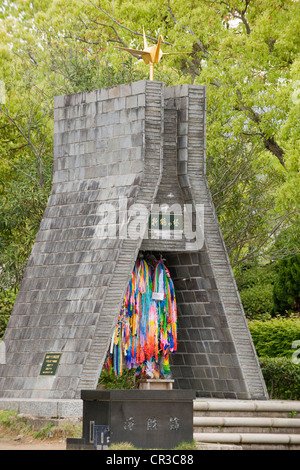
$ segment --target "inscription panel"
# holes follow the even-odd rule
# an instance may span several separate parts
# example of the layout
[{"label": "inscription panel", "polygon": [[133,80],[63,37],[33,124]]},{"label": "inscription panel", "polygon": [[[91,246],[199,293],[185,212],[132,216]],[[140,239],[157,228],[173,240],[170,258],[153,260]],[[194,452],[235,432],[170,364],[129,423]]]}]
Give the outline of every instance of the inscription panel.
[{"label": "inscription panel", "polygon": [[40,372],[40,375],[44,376],[47,375],[55,375],[61,357],[61,353],[46,353],[44,359]]}]

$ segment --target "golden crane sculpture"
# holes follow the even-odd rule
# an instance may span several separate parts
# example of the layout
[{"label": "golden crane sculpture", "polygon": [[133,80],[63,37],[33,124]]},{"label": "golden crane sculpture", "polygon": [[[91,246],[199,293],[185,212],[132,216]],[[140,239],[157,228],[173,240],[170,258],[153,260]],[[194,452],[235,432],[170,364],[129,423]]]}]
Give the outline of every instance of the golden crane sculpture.
[{"label": "golden crane sculpture", "polygon": [[150,66],[150,80],[154,80],[154,64],[159,63],[162,57],[166,55],[185,54],[189,54],[189,52],[183,52],[163,53],[161,49],[161,43],[163,38],[160,34],[157,44],[152,46],[148,46],[144,29],[143,30],[144,49],[140,50],[129,48],[118,46],[114,46],[119,49],[124,50],[128,52],[142,56],[143,61]]}]

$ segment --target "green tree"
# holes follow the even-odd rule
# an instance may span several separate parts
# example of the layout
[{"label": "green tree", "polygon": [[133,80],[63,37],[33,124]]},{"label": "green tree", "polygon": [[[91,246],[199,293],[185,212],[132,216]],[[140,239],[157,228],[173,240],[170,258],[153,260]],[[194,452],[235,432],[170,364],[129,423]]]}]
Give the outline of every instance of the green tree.
[{"label": "green tree", "polygon": [[300,312],[300,255],[295,255],[277,261],[277,276],[275,280],[273,295],[274,299],[274,311],[278,313],[284,313],[291,310],[296,312]]},{"label": "green tree", "polygon": [[[17,27],[23,18],[16,6],[3,1],[2,12],[8,8],[6,22],[0,22],[0,81],[2,85],[0,99],[0,268],[0,289],[18,288],[48,199],[52,178],[53,100],[49,96],[43,75],[39,70],[31,66],[34,62],[32,48],[36,47],[36,38],[33,33],[25,23],[23,28]],[[19,15],[18,20],[13,16],[17,11]],[[28,55],[24,54],[27,47]]]},{"label": "green tree", "polygon": [[[142,47],[144,26],[149,43],[156,42],[158,35],[163,34],[163,52],[185,51],[190,54],[166,56],[155,69],[155,79],[164,81],[166,85],[189,83],[207,85],[207,161],[208,179],[228,250],[234,267],[246,262],[269,261],[276,238],[282,230],[299,223],[299,129],[300,13],[299,2],[291,0],[188,0],[184,2],[177,0],[140,1],[133,4],[130,0],[35,0],[17,0],[11,3],[1,0],[0,5],[0,79],[5,86],[6,100],[1,104],[0,145],[1,199],[5,198],[0,217],[1,263],[6,265],[13,253],[22,266],[30,250],[51,186],[53,96],[88,90],[141,79],[148,79],[148,69],[140,59],[116,49],[116,45]],[[29,208],[17,224],[13,214],[20,203]],[[24,199],[15,198],[21,186]],[[276,252],[281,259],[287,252]],[[23,246],[27,247],[22,255]]]}]

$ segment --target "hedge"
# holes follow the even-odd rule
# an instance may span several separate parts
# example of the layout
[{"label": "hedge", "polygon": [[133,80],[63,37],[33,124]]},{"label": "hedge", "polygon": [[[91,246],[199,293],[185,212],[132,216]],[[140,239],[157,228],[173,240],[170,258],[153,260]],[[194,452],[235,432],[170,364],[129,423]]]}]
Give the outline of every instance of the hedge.
[{"label": "hedge", "polygon": [[236,272],[236,279],[244,310],[248,319],[261,319],[261,317],[269,316],[273,309],[273,286],[276,275],[275,265],[273,264],[262,266],[244,266]]},{"label": "hedge", "polygon": [[259,320],[252,320],[248,322],[250,331],[259,360],[270,399],[293,400],[300,400],[300,364],[295,363],[300,361],[300,353],[298,353],[300,346],[300,320],[299,315],[292,315],[289,317],[277,317],[267,321]]},{"label": "hedge", "polygon": [[300,400],[300,365],[294,363],[289,359],[285,357],[278,357],[276,358],[261,358],[259,359],[262,371],[270,399],[291,400]]},{"label": "hedge", "polygon": [[264,316],[270,316],[269,312],[270,313],[273,309],[273,285],[269,284],[264,285],[260,284],[253,286],[249,287],[240,291],[240,295],[244,310],[247,318],[251,319],[260,318]]},{"label": "hedge", "polygon": [[248,322],[250,331],[257,353],[259,357],[291,357],[294,351],[292,346],[294,341],[300,340],[300,317],[295,315],[288,318],[282,317],[277,317],[267,321],[259,320],[252,320]]}]

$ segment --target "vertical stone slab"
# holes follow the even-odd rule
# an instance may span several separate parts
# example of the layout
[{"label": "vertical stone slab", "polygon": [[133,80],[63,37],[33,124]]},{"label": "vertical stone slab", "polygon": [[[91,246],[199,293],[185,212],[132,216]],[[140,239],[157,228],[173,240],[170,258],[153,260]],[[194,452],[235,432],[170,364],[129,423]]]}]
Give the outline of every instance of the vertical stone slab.
[{"label": "vertical stone slab", "polygon": [[[178,178],[177,149],[178,145],[177,132],[177,118],[178,112],[174,103],[170,103],[169,101],[165,101],[164,118],[164,132],[162,133],[163,141],[163,156],[162,175],[160,183],[152,210],[153,217],[162,209],[166,208],[166,213],[179,213],[183,218],[184,201]],[[184,233],[170,230],[168,233],[166,231],[158,233],[149,229],[147,235],[144,239],[141,246],[141,250],[160,251],[171,251],[185,250],[186,244]]]},{"label": "vertical stone slab", "polygon": [[[148,210],[153,202],[160,181],[163,119],[163,83],[142,81],[134,83],[83,93],[55,98],[54,161],[54,173],[52,190],[24,277],[4,338],[6,349],[6,364],[0,364],[0,397],[47,398],[55,399],[80,397],[80,388],[96,386],[111,334],[116,322],[121,302],[143,237],[136,237],[129,223],[128,232],[120,238],[120,232],[128,229],[123,223],[134,204],[143,203]],[[55,376],[39,376],[45,353],[61,353],[61,358]]]},{"label": "vertical stone slab", "polygon": [[[205,217],[204,228],[204,237],[205,243],[202,251],[207,252],[209,263],[208,268],[214,277],[221,303],[232,340],[232,346],[236,352],[236,359],[238,360],[240,373],[243,377],[244,391],[240,389],[240,385],[230,390],[240,397],[264,399],[268,397],[264,381],[243,309],[230,263],[217,218],[205,175],[206,171],[205,140],[206,112],[206,88],[201,86],[182,85],[178,87],[173,87],[165,90],[169,97],[175,99],[179,110],[178,136],[183,144],[178,150],[178,162],[186,162],[187,166],[186,174],[179,175],[179,181],[186,200],[194,204],[203,204]],[[208,390],[204,389],[204,394]]]},{"label": "vertical stone slab", "polygon": [[175,388],[196,390],[197,396],[203,397],[248,399],[249,396],[233,339],[216,284],[215,278],[206,249],[196,252],[164,253],[164,255],[174,281],[178,312],[178,349],[176,354],[170,357],[171,369]]},{"label": "vertical stone slab", "polygon": [[[92,389],[96,387],[103,364],[108,350],[111,337],[117,321],[118,316],[127,286],[143,239],[143,235],[148,223],[148,214],[144,222],[144,229],[141,238],[135,238],[135,234],[130,234],[130,207],[128,212],[129,218],[128,237],[121,242],[118,259],[102,309],[95,330],[95,334],[84,365],[78,389]],[[162,138],[164,114],[162,84],[157,82],[143,82],[145,86],[144,99],[145,114],[144,143],[144,167],[143,176],[135,202],[137,209],[140,204],[150,213],[151,207],[153,203],[160,183],[162,167],[162,153],[163,143]]]}]

